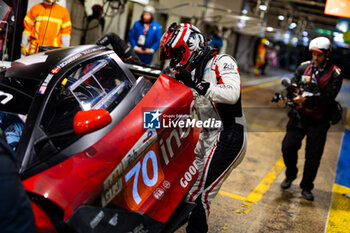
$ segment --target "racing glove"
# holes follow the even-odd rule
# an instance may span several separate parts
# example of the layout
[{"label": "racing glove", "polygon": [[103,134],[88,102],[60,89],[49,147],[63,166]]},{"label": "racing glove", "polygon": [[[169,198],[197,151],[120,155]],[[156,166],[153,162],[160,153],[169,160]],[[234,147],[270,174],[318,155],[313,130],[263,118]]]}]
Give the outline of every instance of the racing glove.
[{"label": "racing glove", "polygon": [[210,86],[210,84],[209,82],[201,81],[201,82],[194,77],[190,72],[185,69],[181,69],[175,76],[177,80],[182,81],[185,85],[194,89],[201,95],[205,95]]}]

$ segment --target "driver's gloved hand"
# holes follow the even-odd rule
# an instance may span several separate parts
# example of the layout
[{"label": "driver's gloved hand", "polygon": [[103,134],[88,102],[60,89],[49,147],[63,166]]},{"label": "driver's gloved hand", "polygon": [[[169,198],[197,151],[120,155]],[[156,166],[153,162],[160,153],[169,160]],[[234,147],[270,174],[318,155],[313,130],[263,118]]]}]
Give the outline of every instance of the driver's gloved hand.
[{"label": "driver's gloved hand", "polygon": [[203,81],[199,82],[195,77],[196,76],[192,76],[191,72],[185,69],[181,69],[175,76],[177,80],[182,81],[185,85],[194,89],[201,95],[205,95],[207,91],[210,86],[210,83],[208,82]]}]

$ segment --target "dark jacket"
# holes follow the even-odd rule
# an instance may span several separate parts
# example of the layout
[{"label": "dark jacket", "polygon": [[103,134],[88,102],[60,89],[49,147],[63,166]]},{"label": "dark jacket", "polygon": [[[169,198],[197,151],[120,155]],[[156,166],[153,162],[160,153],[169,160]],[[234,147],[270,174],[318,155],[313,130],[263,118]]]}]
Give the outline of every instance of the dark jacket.
[{"label": "dark jacket", "polygon": [[15,156],[9,147],[0,139],[0,211],[0,233],[35,233],[36,231],[33,212],[29,198],[23,186],[19,176],[17,172],[17,162]]},{"label": "dark jacket", "polygon": [[[310,88],[313,90],[307,90],[316,93],[312,96],[306,96],[305,103],[300,106],[296,109],[303,114],[308,116],[312,118],[321,119],[319,118],[329,117],[327,113],[331,105],[334,101],[336,97],[340,90],[342,83],[342,77],[340,69],[332,63],[328,61],[323,71],[319,73],[316,77],[318,82]],[[298,87],[303,89],[307,89],[307,84],[304,80],[309,78],[312,74],[312,64],[310,60],[301,64],[296,70],[294,76],[291,81],[292,83],[296,83]]]}]

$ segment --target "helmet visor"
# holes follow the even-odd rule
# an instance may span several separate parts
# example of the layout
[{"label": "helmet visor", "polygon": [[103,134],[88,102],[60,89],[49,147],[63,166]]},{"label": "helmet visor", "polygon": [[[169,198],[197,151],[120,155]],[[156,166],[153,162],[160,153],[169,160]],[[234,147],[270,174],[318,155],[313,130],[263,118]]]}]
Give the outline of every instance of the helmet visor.
[{"label": "helmet visor", "polygon": [[172,57],[173,53],[172,51],[174,51],[170,48],[159,48],[159,59],[162,61],[169,59]]},{"label": "helmet visor", "polygon": [[160,48],[160,60],[173,59],[180,60],[178,61],[182,60],[183,56],[183,55],[185,52],[186,51],[183,45],[182,45],[178,47],[174,49],[175,48]]}]

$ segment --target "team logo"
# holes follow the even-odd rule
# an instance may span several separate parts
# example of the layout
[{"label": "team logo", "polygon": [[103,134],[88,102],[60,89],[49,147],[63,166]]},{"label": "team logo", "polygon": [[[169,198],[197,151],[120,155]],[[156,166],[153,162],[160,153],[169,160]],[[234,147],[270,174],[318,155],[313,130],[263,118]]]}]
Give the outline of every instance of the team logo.
[{"label": "team logo", "polygon": [[161,125],[161,121],[160,117],[161,115],[161,111],[160,113],[158,109],[157,111],[145,111],[143,114],[143,128],[148,129],[160,129]]}]

